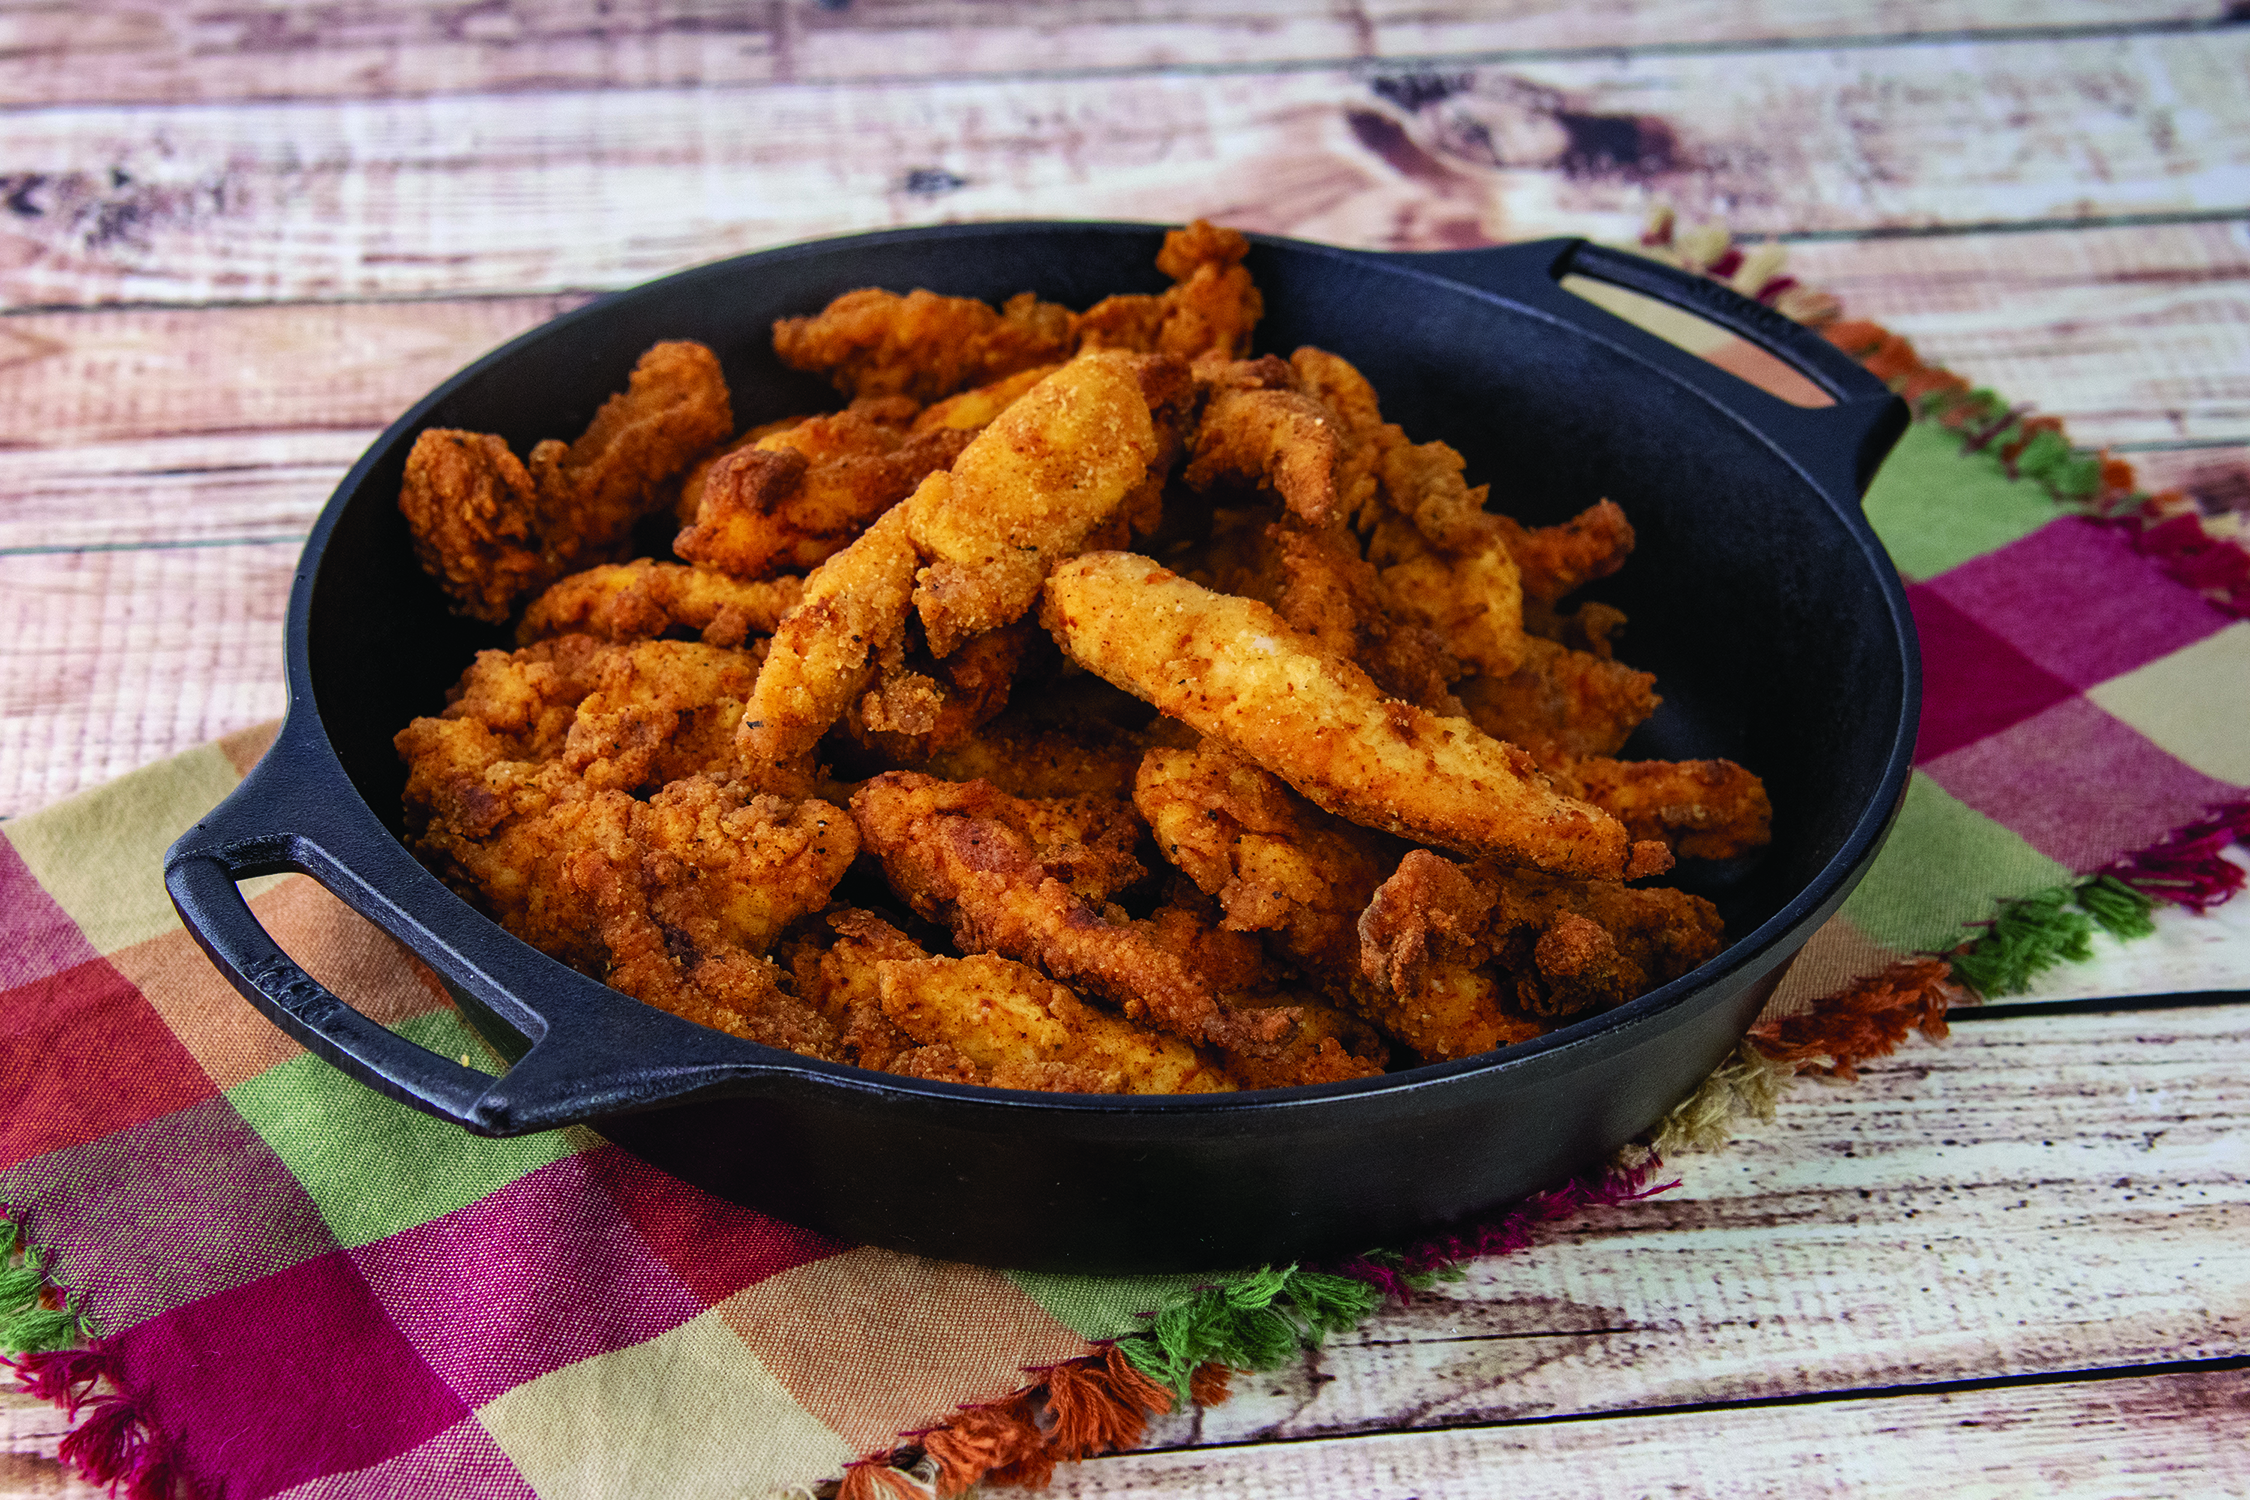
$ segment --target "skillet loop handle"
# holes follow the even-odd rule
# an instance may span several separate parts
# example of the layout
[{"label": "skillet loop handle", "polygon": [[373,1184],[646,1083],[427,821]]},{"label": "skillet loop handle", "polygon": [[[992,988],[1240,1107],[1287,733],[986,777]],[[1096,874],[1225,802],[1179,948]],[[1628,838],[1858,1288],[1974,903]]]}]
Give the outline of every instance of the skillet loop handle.
[{"label": "skillet loop handle", "polygon": [[373,1022],[317,982],[283,952],[251,911],[236,882],[243,878],[301,868],[288,835],[237,840],[196,852],[176,853],[165,868],[166,887],[187,929],[227,979],[273,1021],[310,1050],[371,1089],[466,1128],[477,1128],[480,1101],[497,1080],[417,1045]]},{"label": "skillet loop handle", "polygon": [[[1518,300],[1655,364],[1776,444],[1838,505],[1855,505],[1911,418],[1906,405],[1883,382],[1816,332],[1770,307],[1706,277],[1652,259],[1579,240],[1547,240],[1490,249],[1414,255],[1400,258],[1456,281]],[[1575,272],[1661,301],[1724,328],[1793,366],[1834,400],[1826,407],[1797,407],[1560,287],[1561,278]]]}]

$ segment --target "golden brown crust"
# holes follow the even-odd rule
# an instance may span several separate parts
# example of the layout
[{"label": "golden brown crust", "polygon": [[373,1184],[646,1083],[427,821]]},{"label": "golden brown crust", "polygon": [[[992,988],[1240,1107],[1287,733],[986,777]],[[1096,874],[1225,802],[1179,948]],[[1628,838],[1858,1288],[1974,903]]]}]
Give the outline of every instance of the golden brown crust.
[{"label": "golden brown crust", "polygon": [[772,329],[775,352],[790,367],[824,375],[849,398],[903,394],[925,403],[1033,366],[1056,363],[1068,355],[1074,343],[1070,310],[1023,293],[997,310],[975,299],[946,297],[918,289],[903,296],[871,287],[844,293],[815,316],[779,320]]},{"label": "golden brown crust", "polygon": [[1663,701],[1653,690],[1655,676],[1590,653],[1574,651],[1542,638],[1527,637],[1523,666],[1505,677],[1472,676],[1454,685],[1468,717],[1490,736],[1520,747],[1543,767],[1562,766],[1586,756],[1612,756]]},{"label": "golden brown crust", "polygon": [[418,436],[407,458],[399,503],[422,568],[445,590],[456,612],[496,625],[507,620],[516,599],[547,581],[559,570],[547,557],[540,537],[541,519],[530,476],[501,437],[449,429],[427,429]]},{"label": "golden brown crust", "polygon": [[1620,507],[1605,498],[1564,524],[1532,529],[1505,517],[1497,517],[1519,569],[1525,597],[1548,605],[1585,583],[1612,574],[1622,567],[1634,544],[1634,532]]},{"label": "golden brown crust", "polygon": [[1608,878],[1623,874],[1629,847],[1623,829],[1609,815],[1556,794],[1521,751],[1490,739],[1466,720],[1442,718],[1382,694],[1362,670],[1327,651],[1258,602],[1211,593],[1134,554],[1101,552],[1066,563],[1050,578],[1043,620],[1070,658],[1282,778],[1315,803],[1340,817],[1415,840],[1566,873]]},{"label": "golden brown crust", "polygon": [[1680,858],[1727,859],[1749,853],[1770,843],[1771,804],[1761,779],[1732,761],[1623,761],[1590,756],[1557,769],[1556,779],[1578,796],[1616,815],[1636,840],[1661,840]]},{"label": "golden brown crust", "polygon": [[706,644],[739,648],[753,635],[768,635],[801,597],[803,580],[794,577],[748,582],[708,569],[644,558],[627,563],[599,565],[557,581],[528,606],[516,632],[520,645],[564,634],[581,634],[612,641],[652,638],[681,630],[695,630]]}]

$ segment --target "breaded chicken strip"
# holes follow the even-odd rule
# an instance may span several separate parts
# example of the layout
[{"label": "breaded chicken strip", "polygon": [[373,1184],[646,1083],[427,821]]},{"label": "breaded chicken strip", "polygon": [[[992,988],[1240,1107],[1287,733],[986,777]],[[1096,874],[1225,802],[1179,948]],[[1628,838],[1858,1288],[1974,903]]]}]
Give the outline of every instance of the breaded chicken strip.
[{"label": "breaded chicken strip", "polygon": [[1323,527],[1343,519],[1334,478],[1339,446],[1330,415],[1317,401],[1291,391],[1270,389],[1220,389],[1212,395],[1195,430],[1190,460],[1182,476],[1188,487],[1202,493],[1220,484],[1276,490],[1290,512],[1312,527]]},{"label": "breaded chicken strip", "polygon": [[1006,706],[1017,673],[1029,651],[1050,649],[1032,621],[1025,620],[971,639],[942,662],[931,662],[917,655],[904,657],[895,668],[887,664],[877,682],[850,708],[845,721],[854,737],[896,765],[919,764],[942,750],[967,744],[978,729]]},{"label": "breaded chicken strip", "polygon": [[919,288],[903,296],[872,287],[842,294],[815,316],[778,320],[772,330],[775,353],[790,367],[823,375],[849,398],[904,394],[926,403],[1037,365],[1054,364],[1067,357],[1074,347],[1073,313],[1026,292],[1013,297],[998,311],[976,299],[945,297]]},{"label": "breaded chicken strip", "polygon": [[790,765],[806,754],[874,679],[881,653],[898,650],[908,618],[918,557],[908,533],[906,508],[898,505],[883,515],[847,547],[824,562],[806,579],[800,603],[779,622],[738,735],[738,755],[753,775]]},{"label": "breaded chicken strip", "polygon": [[1590,756],[1553,769],[1558,786],[1618,817],[1635,839],[1661,839],[1680,858],[1730,859],[1769,844],[1772,808],[1762,781],[1743,767],[1723,759],[1691,761],[1624,761]]},{"label": "breaded chicken strip", "polygon": [[1533,529],[1499,516],[1508,546],[1520,571],[1525,597],[1548,605],[1585,583],[1613,574],[1621,567],[1634,546],[1634,533],[1621,508],[1605,498],[1564,524]]},{"label": "breaded chicken strip", "polygon": [[1161,854],[1223,908],[1225,929],[1238,932],[1270,932],[1291,961],[1336,983],[1346,983],[1359,967],[1358,916],[1403,852],[1386,836],[1330,816],[1298,796],[1278,777],[1207,741],[1193,750],[1151,748],[1141,760],[1133,803],[1148,822]]},{"label": "breaded chicken strip", "polygon": [[1013,709],[989,722],[973,740],[936,750],[920,769],[951,782],[985,781],[1014,797],[1037,798],[1084,795],[1130,800],[1146,737],[1092,720],[1065,729],[1043,724]]},{"label": "breaded chicken strip", "polygon": [[876,1071],[901,1071],[897,1065],[922,1045],[891,1022],[882,1010],[879,968],[885,962],[921,960],[929,956],[922,947],[881,916],[857,907],[838,907],[822,915],[810,934],[785,949],[797,996],[820,1015],[836,1034],[834,1059]]},{"label": "breaded chicken strip", "polygon": [[542,516],[528,472],[499,436],[449,429],[427,429],[418,436],[406,460],[400,503],[420,565],[446,591],[456,612],[493,624],[505,622],[518,598],[543,584],[556,571],[541,542]]},{"label": "breaded chicken strip", "polygon": [[1064,564],[1050,577],[1042,619],[1070,658],[1287,781],[1316,804],[1350,821],[1442,846],[1572,875],[1618,879],[1669,863],[1660,846],[1635,850],[1615,818],[1555,793],[1522,751],[1490,739],[1467,720],[1441,718],[1380,693],[1367,674],[1293,629],[1264,604],[1205,591],[1141,556],[1100,552]]},{"label": "breaded chicken strip", "polygon": [[1341,524],[1314,530],[1290,523],[1268,528],[1268,545],[1278,548],[1279,589],[1273,603],[1283,618],[1331,651],[1360,665],[1386,694],[1447,716],[1460,716],[1450,685],[1467,670],[1449,645],[1472,634],[1481,622],[1482,607],[1440,607],[1449,596],[1445,585],[1429,587],[1417,598],[1413,582],[1400,589],[1359,554],[1355,536]]},{"label": "breaded chicken strip", "polygon": [[714,570],[644,558],[621,564],[606,564],[571,575],[553,584],[528,607],[516,632],[520,645],[573,632],[612,641],[651,638],[677,630],[696,630],[707,645],[739,648],[752,634],[768,635],[801,597],[803,580],[794,576],[748,583]]},{"label": "breaded chicken strip", "polygon": [[1079,348],[1127,349],[1170,354],[1191,360],[1208,354],[1235,360],[1247,355],[1251,334],[1263,311],[1262,297],[1242,262],[1250,247],[1246,238],[1238,232],[1198,220],[1167,234],[1156,260],[1157,268],[1172,279],[1176,285],[1159,295],[1122,294],[1105,299],[1076,319],[1075,336]]},{"label": "breaded chicken strip", "polygon": [[456,611],[490,623],[503,623],[521,600],[578,567],[612,560],[638,518],[665,503],[665,483],[733,431],[727,390],[716,357],[703,345],[680,341],[655,344],[637,362],[626,391],[608,399],[576,442],[542,441],[521,464],[500,437],[433,428],[419,435],[407,461],[399,504],[423,566],[449,594]]},{"label": "breaded chicken strip", "polygon": [[[963,797],[998,799],[989,789],[967,791],[916,773],[894,772],[869,779],[851,799],[864,847],[881,862],[892,887],[924,918],[949,924],[956,943],[967,952],[990,952],[1028,962],[1117,1006],[1127,1017],[1192,1042],[1256,1047],[1277,1040],[1294,1019],[1286,1012],[1241,1013],[1223,1010],[1209,982],[1161,943],[1147,922],[1111,921],[1085,890],[1099,891],[1115,877],[1116,855],[1069,840],[1042,845],[1037,834],[967,810]],[[995,811],[1006,804],[993,799],[984,805]]]},{"label": "breaded chicken strip", "polygon": [[1049,1091],[1152,1094],[1231,1091],[1234,1086],[1216,1064],[1176,1037],[1164,1036],[1084,1003],[1070,989],[1024,964],[989,953],[966,957],[883,963],[878,969],[884,1014],[894,1025],[923,1044],[948,1046],[971,1063],[991,1086]]},{"label": "breaded chicken strip", "polygon": [[1506,677],[1475,676],[1454,685],[1468,715],[1486,734],[1522,748],[1542,767],[1554,767],[1583,757],[1613,755],[1663,701],[1653,690],[1654,676],[1592,653],[1575,651],[1539,637],[1527,637],[1524,664]]},{"label": "breaded chicken strip", "polygon": [[930,475],[905,506],[913,541],[930,563],[917,577],[913,598],[934,656],[944,658],[970,637],[1010,624],[1030,610],[1049,567],[1070,556],[1141,489],[1163,452],[1151,410],[1191,389],[1185,366],[1176,361],[1153,362],[1123,354],[1094,354],[1069,363],[1016,400],[963,450],[950,472]]},{"label": "breaded chicken strip", "polygon": [[911,493],[927,475],[950,466],[972,439],[968,432],[944,428],[913,438],[855,411],[808,419],[749,448],[721,456],[705,475],[694,521],[677,536],[673,549],[681,556],[744,579],[813,568],[845,547],[868,523]]},{"label": "breaded chicken strip", "polygon": [[1375,895],[1360,919],[1364,1013],[1427,1059],[1461,1057],[1520,1040],[1542,1020],[1612,1007],[1688,972],[1718,952],[1724,937],[1716,909],[1700,898],[1673,890],[1632,888],[1611,882],[1566,880],[1479,863],[1462,867],[1422,849],[1409,853]]},{"label": "breaded chicken strip", "polygon": [[1060,364],[1044,364],[1027,368],[929,405],[914,417],[910,431],[915,437],[942,430],[977,431],[993,422],[1008,406],[1057,369]]}]

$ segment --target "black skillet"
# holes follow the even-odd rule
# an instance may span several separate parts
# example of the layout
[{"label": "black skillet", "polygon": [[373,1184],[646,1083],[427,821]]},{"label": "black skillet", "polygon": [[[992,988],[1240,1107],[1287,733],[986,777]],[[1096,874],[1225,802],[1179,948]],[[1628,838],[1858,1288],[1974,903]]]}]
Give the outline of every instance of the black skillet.
[{"label": "black skillet", "polygon": [[[1903,791],[1918,711],[1919,656],[1899,579],[1860,513],[1857,499],[1906,418],[1889,391],[1814,334],[1712,282],[1574,240],[1432,255],[1377,255],[1260,239],[1248,263],[1267,299],[1261,351],[1315,343],[1353,360],[1413,438],[1451,441],[1502,509],[1533,525],[1557,521],[1605,495],[1623,505],[1640,537],[1629,566],[1597,589],[1631,616],[1622,656],[1657,673],[1666,702],[1627,755],[1732,757],[1764,775],[1776,809],[1772,848],[1745,864],[1683,871],[1689,884],[1720,903],[1734,941],[1715,961],[1625,1006],[1501,1052],[1350,1083],[1231,1096],[1135,1097],[1033,1094],[910,1080],[765,1050],[645,1007],[527,947],[455,896],[401,846],[395,730],[435,708],[476,649],[506,643],[498,632],[453,617],[415,563],[395,504],[406,450],[429,425],[499,432],[516,448],[579,430],[651,342],[698,338],[721,354],[742,426],[832,402],[827,388],[777,365],[769,325],[861,285],[1001,298],[1023,289],[1080,308],[1113,291],[1159,291],[1156,228],[1094,224],[949,225],[800,245],[697,268],[605,299],[529,333],[451,378],[391,426],[351,471],[317,521],[298,568],[287,623],[288,716],[277,743],[236,792],[170,850],[165,880],[187,927],[242,994],[303,1044],[367,1086],[482,1135],[505,1136],[578,1122],[708,1190],[844,1238],[981,1263],[1087,1272],[1211,1268],[1396,1245],[1555,1183],[1648,1128],[1728,1055],[1797,951],[1857,883],[1878,850]],[[497,1078],[427,1051],[362,1016],[284,956],[249,911],[235,882],[283,870],[305,872],[427,961],[512,1067]],[[1572,270],[1689,308],[1781,356],[1835,398],[1823,409],[1792,406],[1604,312],[1557,285]]]}]

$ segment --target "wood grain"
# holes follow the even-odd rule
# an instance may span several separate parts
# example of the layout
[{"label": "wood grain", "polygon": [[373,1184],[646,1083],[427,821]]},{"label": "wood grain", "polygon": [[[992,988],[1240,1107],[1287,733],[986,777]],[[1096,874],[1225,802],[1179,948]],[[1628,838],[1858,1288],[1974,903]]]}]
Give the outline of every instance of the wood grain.
[{"label": "wood grain", "polygon": [[0,1384],[0,1495],[9,1500],[98,1500],[109,1493],[103,1488],[89,1484],[58,1462],[55,1451],[72,1424],[59,1409],[15,1389],[11,1384]]},{"label": "wood grain", "polygon": [[20,112],[0,144],[0,305],[21,307],[129,301],[260,301],[613,287],[711,257],[810,235],[947,219],[1053,214],[1169,220],[1202,214],[1246,227],[1372,247],[1445,247],[1548,232],[1629,233],[1656,200],[1757,233],[2241,211],[2250,152],[2250,51],[2193,35],[2145,34],[1962,46],[1914,45],[1758,53],[1632,54],[1465,68],[1405,89],[1345,68],[950,84],[647,91]]},{"label": "wood grain", "polygon": [[1914,340],[1922,355],[2066,421],[2074,441],[2084,445],[2187,441],[2240,443],[2250,438],[2250,220],[2222,223],[1799,243],[1788,246],[1791,273],[1840,297],[1848,312],[1871,317]]},{"label": "wood grain", "polygon": [[970,74],[1036,74],[1078,70],[1217,68],[1442,54],[1788,43],[1818,38],[1972,35],[2216,22],[2226,14],[2221,0],[2165,0],[2121,6],[2093,0],[2034,0],[1997,14],[1945,0],[1697,0],[1657,7],[1518,0],[1502,4],[1305,4],[1287,0],[1124,0],[1067,6],[939,0],[864,0],[834,10],[803,3],[653,5],[530,0],[481,7],[386,2],[328,10],[278,3],[152,7],[129,0],[21,0],[0,10],[0,105],[221,102],[261,99],[864,81]]},{"label": "wood grain", "polygon": [[[1240,1448],[1117,1455],[1066,1468],[1042,1495],[1051,1500],[1140,1500],[1163,1496],[1225,1496],[1232,1500],[1405,1500],[1441,1495],[1450,1500],[1535,1500],[1539,1497],[1642,1495],[1853,1497],[1916,1500],[1935,1494],[2024,1496],[2091,1495],[2167,1500],[2186,1495],[2240,1495],[2250,1488],[2250,1452],[2240,1440],[2250,1401],[2250,1375],[2238,1369],[1939,1393],[1910,1393],[1794,1405],[1388,1435]],[[1033,1493],[990,1487],[991,1500]]]},{"label": "wood grain", "polygon": [[1801,1085],[1783,1102],[1776,1122],[1749,1130],[1723,1153],[1675,1161],[1682,1187],[1646,1203],[1592,1213],[1523,1256],[1479,1262],[1459,1281],[1274,1375],[1200,1418],[1169,1418],[1155,1441],[1245,1443],[1607,1412],[2240,1355],[2250,1330],[2250,1186],[2242,1169],[2250,1106],[2237,1083],[2250,1063],[2250,1004],[2166,1011],[1961,1020],[1946,1046],[1912,1045],[1850,1085]]},{"label": "wood grain", "polygon": [[0,740],[0,813],[18,814],[216,736],[278,715],[283,707],[282,616],[301,543],[296,539],[260,544],[0,555]]}]

